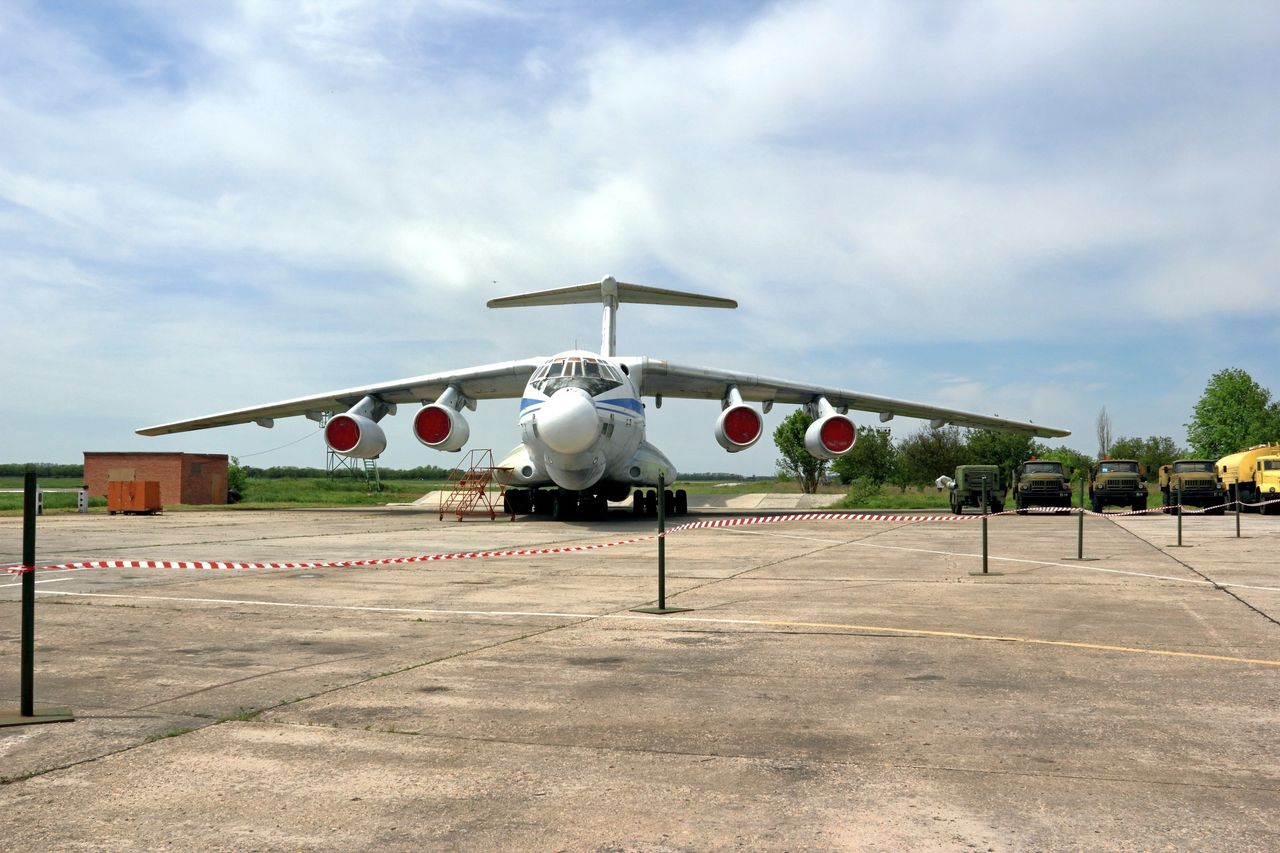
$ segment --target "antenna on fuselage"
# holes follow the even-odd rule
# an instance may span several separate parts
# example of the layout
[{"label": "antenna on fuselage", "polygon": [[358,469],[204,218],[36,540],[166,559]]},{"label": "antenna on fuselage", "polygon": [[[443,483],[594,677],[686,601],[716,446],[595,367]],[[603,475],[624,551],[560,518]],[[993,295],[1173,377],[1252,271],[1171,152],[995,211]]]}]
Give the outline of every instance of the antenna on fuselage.
[{"label": "antenna on fuselage", "polygon": [[616,355],[616,313],[620,303],[658,304],[691,307],[737,308],[737,300],[701,294],[620,282],[609,275],[599,282],[525,293],[492,299],[486,303],[489,308],[524,307],[601,302],[603,306],[601,355],[611,357]]}]

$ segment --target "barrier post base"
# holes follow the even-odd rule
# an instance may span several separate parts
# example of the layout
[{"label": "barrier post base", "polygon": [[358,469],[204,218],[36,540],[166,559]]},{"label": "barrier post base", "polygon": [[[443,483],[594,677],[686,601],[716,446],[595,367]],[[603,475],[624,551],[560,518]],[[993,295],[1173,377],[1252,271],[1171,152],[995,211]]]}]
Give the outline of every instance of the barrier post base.
[{"label": "barrier post base", "polygon": [[976,577],[998,577],[1003,575],[1003,573],[996,571],[972,571],[967,574]]},{"label": "barrier post base", "polygon": [[680,612],[690,612],[694,608],[668,607],[655,607],[632,608],[630,612],[662,615]]},{"label": "barrier post base", "polygon": [[70,709],[57,707],[50,708],[34,708],[32,716],[24,716],[19,711],[9,712],[0,712],[0,727],[7,727],[48,723],[69,722],[74,722],[75,718]]}]

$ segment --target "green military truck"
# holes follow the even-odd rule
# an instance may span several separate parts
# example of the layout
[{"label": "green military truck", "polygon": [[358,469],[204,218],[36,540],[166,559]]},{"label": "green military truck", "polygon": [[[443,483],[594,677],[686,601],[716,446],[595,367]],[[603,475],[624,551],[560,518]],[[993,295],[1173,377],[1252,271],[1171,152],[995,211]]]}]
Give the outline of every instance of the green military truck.
[{"label": "green military truck", "polygon": [[1215,460],[1188,460],[1184,459],[1159,467],[1158,479],[1165,513],[1176,514],[1180,512],[1179,503],[1208,509],[1209,514],[1220,515],[1225,514],[1226,492],[1216,470]]},{"label": "green military truck", "polygon": [[1032,459],[1019,465],[1015,472],[1014,500],[1016,511],[1023,515],[1030,506],[1071,508],[1071,489],[1062,462]]},{"label": "green military truck", "polygon": [[962,514],[965,506],[974,507],[981,511],[983,504],[984,480],[986,490],[987,506],[990,512],[998,513],[1003,511],[1007,486],[998,465],[969,464],[958,466],[955,473],[954,481],[950,486],[950,501],[951,509],[954,514]]},{"label": "green military truck", "polygon": [[1147,510],[1148,500],[1147,478],[1138,460],[1118,460],[1106,459],[1091,467],[1089,474],[1089,497],[1092,510],[1100,513],[1106,505],[1116,505],[1137,511]]}]

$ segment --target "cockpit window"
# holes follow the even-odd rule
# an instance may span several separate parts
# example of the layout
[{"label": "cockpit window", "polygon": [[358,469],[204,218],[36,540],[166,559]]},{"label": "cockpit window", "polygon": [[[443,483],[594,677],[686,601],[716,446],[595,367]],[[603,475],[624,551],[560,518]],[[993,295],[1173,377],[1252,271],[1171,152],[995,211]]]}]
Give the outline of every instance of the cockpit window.
[{"label": "cockpit window", "polygon": [[624,384],[621,377],[611,364],[587,357],[566,357],[554,359],[538,371],[532,382],[532,386],[548,396],[565,387],[575,387],[583,389],[593,397]]}]

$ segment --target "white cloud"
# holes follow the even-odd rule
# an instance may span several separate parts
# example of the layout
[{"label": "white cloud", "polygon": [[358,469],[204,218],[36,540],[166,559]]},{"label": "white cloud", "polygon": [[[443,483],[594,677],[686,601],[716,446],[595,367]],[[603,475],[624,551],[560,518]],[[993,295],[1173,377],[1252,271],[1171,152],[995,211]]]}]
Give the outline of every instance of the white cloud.
[{"label": "white cloud", "polygon": [[[1280,120],[1273,93],[1279,15],[1259,3],[1220,11],[1198,4],[780,3],[731,19],[613,20],[593,6],[537,8],[492,2],[245,4],[228,7],[127,7],[135,32],[14,6],[0,13],[0,101],[0,195],[0,253],[7,277],[33,291],[21,299],[0,290],[0,308],[52,318],[72,335],[96,341],[104,328],[134,328],[151,347],[157,418],[172,399],[178,415],[410,373],[595,343],[598,318],[586,310],[489,313],[480,304],[495,294],[578,282],[606,275],[735,295],[744,307],[733,314],[628,308],[621,317],[621,348],[811,379],[1057,423],[1073,402],[1096,411],[1085,377],[1065,401],[978,362],[957,364],[957,383],[927,385],[876,356],[883,347],[980,344],[1078,340],[1090,360],[1121,358],[1116,339],[1143,350],[1198,323],[1219,332],[1243,313],[1275,319],[1280,167],[1272,150]],[[67,396],[111,408],[132,394],[116,362],[57,345],[23,390],[59,382]],[[162,341],[201,340],[206,348],[173,365]],[[696,467],[719,467],[713,450]]]}]

